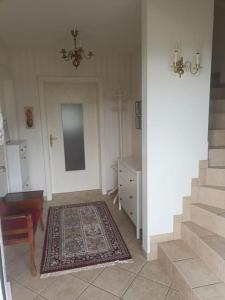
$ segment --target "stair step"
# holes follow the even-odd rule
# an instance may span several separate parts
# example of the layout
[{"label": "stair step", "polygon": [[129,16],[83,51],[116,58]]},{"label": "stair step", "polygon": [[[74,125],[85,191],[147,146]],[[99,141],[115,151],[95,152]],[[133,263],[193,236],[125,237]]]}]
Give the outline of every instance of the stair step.
[{"label": "stair step", "polygon": [[225,284],[223,283],[219,283],[215,284],[197,288],[193,290],[193,300],[224,300],[225,298]]},{"label": "stair step", "polygon": [[193,186],[192,189],[192,193],[191,200],[192,198],[192,203],[200,203],[205,204],[210,206],[214,206],[220,208],[225,209],[225,187],[221,187],[205,185],[201,185],[197,186]]},{"label": "stair step", "polygon": [[225,209],[224,209],[199,203],[194,203],[196,204],[191,204],[190,209],[190,220],[198,225],[203,227],[215,233],[224,237],[225,237]]},{"label": "stair step", "polygon": [[209,130],[208,141],[209,141],[209,145],[210,147],[213,146],[225,146],[225,129],[220,129],[222,130]]},{"label": "stair step", "polygon": [[218,167],[225,166],[225,148],[223,147],[211,147],[210,149],[209,147],[209,152],[208,156],[209,162],[209,167],[215,167],[220,166]]},{"label": "stair step", "polygon": [[213,99],[210,101],[213,101],[217,99],[221,99],[225,98],[224,95],[225,97],[224,93],[225,95],[224,87],[217,87],[215,88],[211,88],[210,94],[210,98]]},{"label": "stair step", "polygon": [[181,226],[181,234],[182,238],[194,251],[204,262],[211,270],[215,271],[216,275],[223,281],[225,281],[225,238],[214,233],[192,222],[183,222]]},{"label": "stair step", "polygon": [[214,113],[210,115],[209,124],[209,129],[225,129],[225,113]]},{"label": "stair step", "polygon": [[224,112],[225,114],[225,99],[217,99],[209,102],[211,103],[210,104],[211,112],[216,113],[222,113]]},{"label": "stair step", "polygon": [[173,282],[174,288],[178,289],[182,293],[185,300],[190,300],[195,298],[200,300],[199,296],[195,294],[195,289],[200,288],[206,287],[210,285],[215,285],[222,282],[204,263],[194,252],[183,240],[176,240],[159,244],[158,252],[158,256],[161,263],[165,270],[171,278],[175,281]]},{"label": "stair step", "polygon": [[206,169],[205,182],[203,182],[207,185],[221,187],[225,187],[225,168],[223,167],[211,167]]}]

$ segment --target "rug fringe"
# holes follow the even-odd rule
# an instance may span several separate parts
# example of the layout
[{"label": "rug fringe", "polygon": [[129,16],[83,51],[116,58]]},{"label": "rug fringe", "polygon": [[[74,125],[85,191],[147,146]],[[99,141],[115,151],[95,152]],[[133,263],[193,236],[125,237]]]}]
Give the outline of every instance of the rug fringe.
[{"label": "rug fringe", "polygon": [[117,264],[123,264],[132,263],[134,262],[133,259],[129,259],[129,260],[120,261],[120,260],[117,261],[100,264],[78,268],[66,270],[49,273],[43,274],[40,275],[41,280],[42,279],[50,277],[55,277],[72,273],[74,273],[82,271],[94,270],[95,269],[107,267],[114,266]]}]

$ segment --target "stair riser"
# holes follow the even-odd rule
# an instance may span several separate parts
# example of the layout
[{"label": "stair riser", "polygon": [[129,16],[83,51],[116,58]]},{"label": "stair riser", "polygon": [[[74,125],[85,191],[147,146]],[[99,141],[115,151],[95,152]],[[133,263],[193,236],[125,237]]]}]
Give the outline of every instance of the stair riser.
[{"label": "stair riser", "polygon": [[223,113],[219,114],[212,114],[210,117],[209,124],[209,128],[212,129],[224,129],[225,127],[225,114],[221,114]]},{"label": "stair riser", "polygon": [[168,275],[173,281],[173,288],[174,288],[180,291],[183,295],[182,299],[185,300],[192,300],[192,290],[183,277],[178,271],[174,265],[170,260],[168,257],[160,247],[160,245],[159,244],[158,253],[158,259],[160,262],[165,271]]},{"label": "stair riser", "polygon": [[213,131],[209,131],[209,137],[208,135],[209,145],[211,147],[216,147],[225,146],[225,130],[211,130]]},{"label": "stair riser", "polygon": [[190,209],[191,210],[190,215],[190,220],[195,223],[203,227],[204,227],[210,231],[222,236],[225,237],[225,218],[219,216],[213,213],[207,211],[201,208],[192,205]]},{"label": "stair riser", "polygon": [[212,271],[216,273],[219,278],[223,281],[225,281],[225,263],[224,259],[220,256],[193,232],[184,224],[182,222],[181,229],[181,236],[182,238],[189,246],[204,262]]},{"label": "stair riser", "polygon": [[207,168],[206,171],[206,175],[202,174],[202,181],[206,181],[204,183],[207,185],[218,186],[225,187],[225,169],[219,169]]},{"label": "stair riser", "polygon": [[225,165],[225,149],[209,149],[209,167],[224,167]]},{"label": "stair riser", "polygon": [[222,113],[224,112],[225,114],[225,100],[213,100],[215,101],[211,101],[210,104],[210,111],[214,113]]},{"label": "stair riser", "polygon": [[182,221],[189,221],[190,219],[190,214],[191,204],[192,202],[191,197],[183,197],[183,208]]},{"label": "stair riser", "polygon": [[212,88],[210,92],[210,99],[213,99],[210,101],[214,101],[216,99],[225,99],[225,93],[224,88]]},{"label": "stair riser", "polygon": [[224,209],[225,209],[225,190],[219,190],[207,187],[197,186],[193,186],[192,189],[192,195],[191,200],[192,198],[192,203],[201,203],[212,206],[218,207]]}]

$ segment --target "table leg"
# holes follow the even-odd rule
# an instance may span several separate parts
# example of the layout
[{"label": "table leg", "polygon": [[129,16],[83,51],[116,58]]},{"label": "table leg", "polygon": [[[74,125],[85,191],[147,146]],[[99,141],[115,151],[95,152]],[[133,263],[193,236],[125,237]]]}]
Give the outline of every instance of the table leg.
[{"label": "table leg", "polygon": [[43,211],[40,216],[40,221],[41,229],[43,232],[45,228],[43,218]]}]

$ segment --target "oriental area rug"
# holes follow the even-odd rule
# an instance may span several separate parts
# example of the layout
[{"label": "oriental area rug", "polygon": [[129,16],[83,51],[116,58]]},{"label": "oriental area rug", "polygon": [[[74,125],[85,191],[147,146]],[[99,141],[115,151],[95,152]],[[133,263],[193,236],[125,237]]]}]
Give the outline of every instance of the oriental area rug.
[{"label": "oriental area rug", "polygon": [[42,277],[55,276],[72,272],[112,265],[117,262],[129,262],[131,255],[105,202],[101,201],[97,202],[66,205],[51,207],[49,208],[46,232],[40,272]]}]

